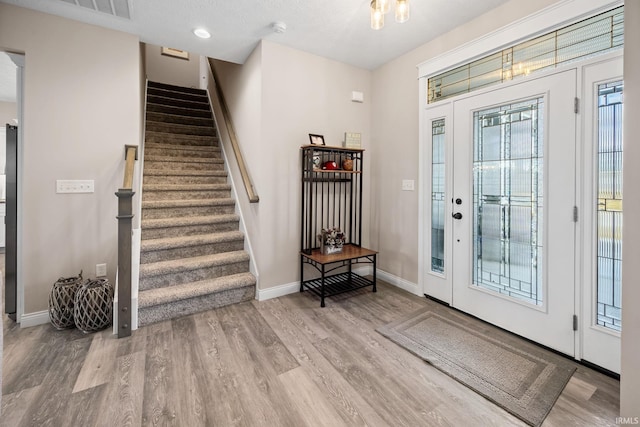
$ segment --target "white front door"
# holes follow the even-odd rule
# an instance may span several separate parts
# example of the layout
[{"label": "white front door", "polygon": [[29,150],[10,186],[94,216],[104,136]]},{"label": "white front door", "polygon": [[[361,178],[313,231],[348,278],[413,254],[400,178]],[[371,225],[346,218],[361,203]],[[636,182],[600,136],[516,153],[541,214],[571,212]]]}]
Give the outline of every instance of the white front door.
[{"label": "white front door", "polygon": [[568,70],[453,101],[453,166],[451,210],[452,246],[451,270],[452,292],[451,302],[454,307],[522,336],[569,355],[574,355],[575,235],[574,209],[575,203],[575,148],[576,116],[574,109],[576,90],[576,70]]}]

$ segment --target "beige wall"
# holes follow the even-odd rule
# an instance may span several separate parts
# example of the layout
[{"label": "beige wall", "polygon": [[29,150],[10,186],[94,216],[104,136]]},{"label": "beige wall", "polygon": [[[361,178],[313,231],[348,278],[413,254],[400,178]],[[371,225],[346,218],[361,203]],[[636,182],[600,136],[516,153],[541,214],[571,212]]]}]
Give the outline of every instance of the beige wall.
[{"label": "beige wall", "polygon": [[[0,4],[0,48],[25,53],[24,136],[22,167],[22,241],[19,250],[22,260],[21,280],[25,291],[25,314],[47,309],[47,299],[51,285],[58,277],[77,274],[82,268],[86,277],[95,277],[95,263],[108,262],[108,279],[114,282],[116,265],[117,226],[116,222],[117,202],[114,193],[122,183],[124,144],[138,144],[140,140],[139,51],[138,37],[4,4]],[[56,179],[95,179],[95,194],[55,194]]]},{"label": "beige wall", "polygon": [[[269,42],[263,41],[244,66],[225,64],[218,68],[243,150],[260,199],[260,203],[247,206],[244,211],[260,274],[260,289],[299,281],[300,210],[300,146],[308,143],[308,133],[324,134],[327,145],[341,145],[345,131],[361,132],[365,149],[369,148],[371,107],[370,72],[334,61]],[[365,164],[365,207],[364,230],[368,229],[369,195],[371,191],[368,159]],[[350,98],[352,90],[364,91],[365,104],[351,103]]]},{"label": "beige wall", "polygon": [[0,125],[4,127],[7,124],[16,125],[13,119],[17,119],[17,104],[14,102],[10,102],[0,101]]},{"label": "beige wall", "polygon": [[145,51],[145,62],[147,78],[152,81],[180,86],[199,88],[199,55],[189,54],[189,60],[163,55],[161,53],[161,47],[156,45],[146,44]]},{"label": "beige wall", "polygon": [[624,260],[623,265],[623,291],[622,310],[623,314],[621,384],[621,415],[625,417],[640,417],[640,289],[638,285],[640,274],[640,235],[640,223],[635,219],[640,217],[640,192],[635,191],[635,183],[640,182],[640,169],[637,165],[640,161],[640,146],[637,142],[637,137],[640,133],[640,123],[637,118],[640,111],[640,52],[638,48],[640,41],[640,2],[628,1],[625,5],[624,89],[624,182],[628,183],[624,197],[624,213],[625,219],[623,241]]},{"label": "beige wall", "polygon": [[[372,139],[373,179],[371,235],[372,246],[380,250],[379,268],[412,283],[418,283],[418,198],[420,189],[418,179],[418,136],[419,126],[417,65],[530,14],[556,1],[550,0],[532,2],[512,1],[384,65],[373,72],[372,85],[373,90],[372,125],[371,131]],[[415,180],[415,191],[401,191],[401,183],[403,179]]]}]

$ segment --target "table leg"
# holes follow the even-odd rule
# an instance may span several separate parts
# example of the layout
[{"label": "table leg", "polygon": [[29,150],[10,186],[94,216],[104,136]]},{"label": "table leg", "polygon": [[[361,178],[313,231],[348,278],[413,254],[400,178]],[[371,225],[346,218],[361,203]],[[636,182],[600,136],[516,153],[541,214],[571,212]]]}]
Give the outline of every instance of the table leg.
[{"label": "table leg", "polygon": [[377,273],[377,267],[376,263],[377,259],[377,254],[374,254],[373,257],[373,292],[377,292],[377,286],[376,288],[377,281],[376,277]]}]

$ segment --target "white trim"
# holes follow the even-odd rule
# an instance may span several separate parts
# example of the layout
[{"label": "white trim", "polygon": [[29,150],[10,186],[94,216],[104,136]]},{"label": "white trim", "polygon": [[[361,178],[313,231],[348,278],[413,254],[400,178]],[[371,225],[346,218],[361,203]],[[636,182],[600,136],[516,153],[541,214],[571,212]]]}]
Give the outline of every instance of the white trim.
[{"label": "white trim", "polygon": [[409,281],[382,270],[377,269],[377,277],[392,285],[418,296],[423,296],[423,295],[418,284]]},{"label": "white trim", "polygon": [[[418,64],[418,78],[429,77],[482,57],[525,40],[530,39],[566,25],[622,5],[624,1],[618,0],[563,0],[526,17],[522,18],[440,55]],[[421,92],[420,96],[423,97],[426,92]]]},{"label": "white trim", "polygon": [[48,309],[44,311],[30,313],[26,313],[21,316],[20,328],[24,328],[31,327],[46,324],[50,321]]},{"label": "white trim", "polygon": [[293,282],[265,289],[261,289],[257,290],[257,297],[258,301],[263,301],[299,292],[300,288],[300,283],[298,280],[297,282]]}]

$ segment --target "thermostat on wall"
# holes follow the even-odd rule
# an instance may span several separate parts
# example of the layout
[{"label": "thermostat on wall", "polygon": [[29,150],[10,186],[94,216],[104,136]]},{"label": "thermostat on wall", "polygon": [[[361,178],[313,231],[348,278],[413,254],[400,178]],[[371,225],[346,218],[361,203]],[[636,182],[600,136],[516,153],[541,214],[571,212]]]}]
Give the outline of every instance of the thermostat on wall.
[{"label": "thermostat on wall", "polygon": [[357,148],[357,149],[361,148],[361,134],[359,133],[349,132],[345,132],[345,147],[348,148]]}]

